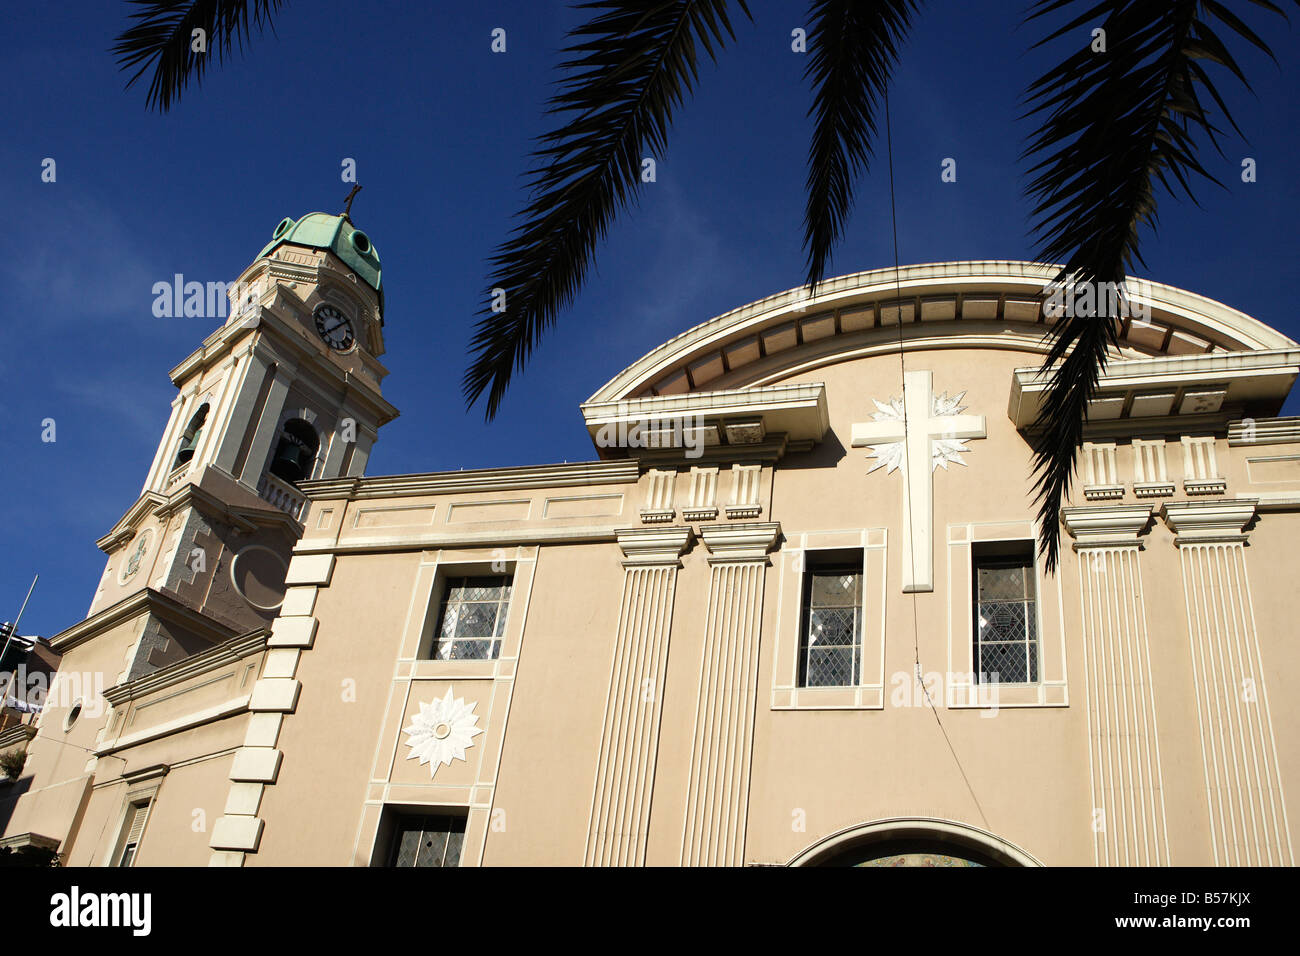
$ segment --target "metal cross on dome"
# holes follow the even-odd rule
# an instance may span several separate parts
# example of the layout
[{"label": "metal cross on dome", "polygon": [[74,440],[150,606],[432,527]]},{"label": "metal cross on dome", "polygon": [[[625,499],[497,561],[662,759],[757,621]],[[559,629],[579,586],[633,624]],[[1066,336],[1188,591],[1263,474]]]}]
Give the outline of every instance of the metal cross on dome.
[{"label": "metal cross on dome", "polygon": [[357,194],[361,191],[362,187],[358,184],[354,184],[348,195],[345,199],[345,209],[342,216],[350,220],[350,212],[353,201]]},{"label": "metal cross on dome", "polygon": [[906,371],[902,399],[893,399],[889,404],[875,403],[879,411],[873,414],[874,422],[852,424],[851,443],[853,447],[870,446],[877,462],[868,473],[885,465],[888,474],[899,468],[904,473],[902,575],[904,593],[933,591],[933,470],[953,462],[964,464],[959,456],[967,440],[986,437],[985,416],[959,414],[966,409],[960,404],[965,391],[950,399],[946,393],[935,396],[932,385],[932,374],[929,370]]}]

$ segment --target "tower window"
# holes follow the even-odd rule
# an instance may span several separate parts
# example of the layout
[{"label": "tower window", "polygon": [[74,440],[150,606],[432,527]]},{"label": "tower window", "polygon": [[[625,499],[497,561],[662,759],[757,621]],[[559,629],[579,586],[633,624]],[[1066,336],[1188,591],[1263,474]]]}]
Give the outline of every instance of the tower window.
[{"label": "tower window", "polygon": [[980,683],[1033,683],[1038,681],[1038,646],[1036,581],[1032,542],[996,543],[974,552],[974,660]]},{"label": "tower window", "polygon": [[179,448],[173,466],[173,470],[189,463],[193,457],[209,411],[209,404],[205,402],[199,408],[192,417],[181,437]]},{"label": "tower window", "polygon": [[309,423],[301,419],[291,419],[284,424],[270,468],[271,473],[285,481],[294,484],[311,476],[319,446],[319,436]]}]

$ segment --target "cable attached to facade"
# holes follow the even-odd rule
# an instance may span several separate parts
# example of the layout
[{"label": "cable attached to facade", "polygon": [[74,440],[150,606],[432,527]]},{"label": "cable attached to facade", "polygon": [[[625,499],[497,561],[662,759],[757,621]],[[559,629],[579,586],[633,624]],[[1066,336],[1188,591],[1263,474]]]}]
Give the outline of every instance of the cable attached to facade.
[{"label": "cable attached to facade", "polygon": [[[885,119],[894,268],[896,291],[895,304],[897,316],[903,436],[903,459],[906,467],[909,439],[908,404],[906,400],[906,377],[903,328],[903,313],[898,245],[894,169],[892,150],[892,132],[887,82],[882,89]],[[916,590],[911,592],[915,679],[932,713],[968,789],[986,829],[992,829],[961,761],[943,724],[938,711],[924,683],[919,653],[919,632]],[[911,508],[905,508],[909,538],[914,544],[915,540]],[[913,582],[916,578],[916,550],[913,546],[909,551]],[[909,471],[902,476],[905,483],[908,479]]]}]

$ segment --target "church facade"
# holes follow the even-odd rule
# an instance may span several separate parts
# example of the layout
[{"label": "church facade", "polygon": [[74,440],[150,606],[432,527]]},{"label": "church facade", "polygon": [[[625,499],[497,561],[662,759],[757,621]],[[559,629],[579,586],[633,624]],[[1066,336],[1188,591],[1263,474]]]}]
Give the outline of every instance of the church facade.
[{"label": "church facade", "polygon": [[369,448],[396,411],[382,396],[383,291],[378,251],[345,215],[284,220],[240,281],[227,321],[171,374],[179,396],[139,499],[102,540],[107,567],[86,619],[51,639],[61,674],[38,717],[0,735],[0,749],[28,749],[22,774],[0,790],[3,845],[51,847],[67,865],[1295,865],[1287,795],[1300,789],[1300,703],[1284,691],[1300,659],[1290,601],[1295,536],[1300,535],[1300,419],[1277,417],[1300,369],[1300,345],[1222,303],[1156,283],[1139,283],[1089,416],[1055,571],[1037,554],[1031,427],[1043,396],[1043,333],[1052,268],[1023,262],[954,262],[861,273],[751,303],[686,331],[621,371],[579,409],[594,446],[592,462],[367,477]]}]

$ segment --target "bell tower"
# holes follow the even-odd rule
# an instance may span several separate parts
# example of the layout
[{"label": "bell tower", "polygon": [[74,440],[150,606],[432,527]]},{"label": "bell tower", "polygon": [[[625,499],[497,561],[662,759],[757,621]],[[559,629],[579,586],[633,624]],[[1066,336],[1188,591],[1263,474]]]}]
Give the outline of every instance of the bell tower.
[{"label": "bell tower", "polygon": [[228,305],[225,322],[169,374],[179,391],[139,498],[98,545],[108,555],[105,571],[88,613],[92,617],[113,606],[138,600],[168,611],[150,615],[127,659],[123,678],[133,678],[239,632],[269,623],[278,614],[290,552],[303,531],[301,524],[306,498],[298,487],[303,481],[362,475],[380,426],[397,417],[397,410],[382,398],[384,302],[380,256],[370,237],[343,215],[312,213],[297,219],[283,218],[268,243],[235,282],[220,288]]}]

